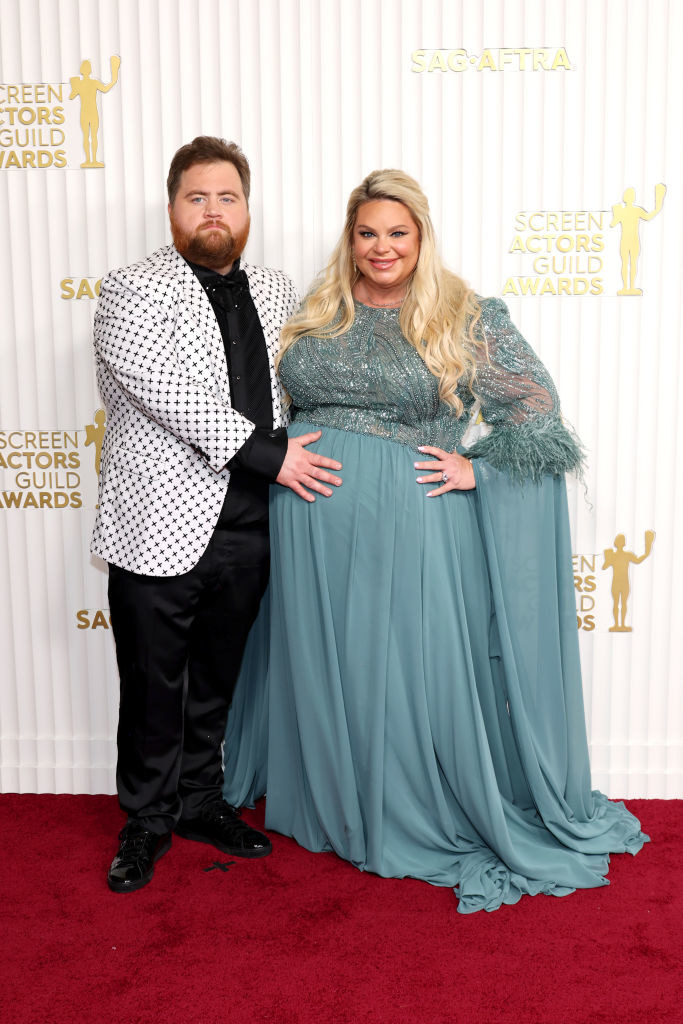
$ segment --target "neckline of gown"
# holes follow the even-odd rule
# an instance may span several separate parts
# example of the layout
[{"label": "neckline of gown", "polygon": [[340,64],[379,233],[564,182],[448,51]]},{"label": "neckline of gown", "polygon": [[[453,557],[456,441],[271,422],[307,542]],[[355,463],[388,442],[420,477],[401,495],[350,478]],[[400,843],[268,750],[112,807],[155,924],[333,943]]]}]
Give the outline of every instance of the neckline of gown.
[{"label": "neckline of gown", "polygon": [[368,305],[359,300],[354,297],[353,300],[355,306],[373,313],[384,314],[399,313],[402,305],[397,306],[379,307]]}]

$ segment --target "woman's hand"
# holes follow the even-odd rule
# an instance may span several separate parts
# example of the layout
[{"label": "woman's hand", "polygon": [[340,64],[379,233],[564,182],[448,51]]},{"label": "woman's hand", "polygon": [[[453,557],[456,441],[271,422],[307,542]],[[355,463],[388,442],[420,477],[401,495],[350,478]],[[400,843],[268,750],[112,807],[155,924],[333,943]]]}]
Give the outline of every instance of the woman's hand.
[{"label": "woman's hand", "polygon": [[441,486],[427,493],[427,497],[437,496],[452,490],[470,490],[476,488],[476,483],[471,461],[456,452],[449,453],[437,447],[429,446],[419,446],[418,451],[435,456],[433,460],[426,462],[414,462],[415,470],[431,470],[430,475],[418,477],[416,482],[420,484],[440,482]]}]

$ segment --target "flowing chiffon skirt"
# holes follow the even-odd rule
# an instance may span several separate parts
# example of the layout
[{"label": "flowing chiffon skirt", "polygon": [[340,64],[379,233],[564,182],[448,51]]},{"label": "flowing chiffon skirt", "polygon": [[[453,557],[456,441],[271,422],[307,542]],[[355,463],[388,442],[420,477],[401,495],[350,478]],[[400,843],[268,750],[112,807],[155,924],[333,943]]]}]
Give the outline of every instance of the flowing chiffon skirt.
[{"label": "flowing chiffon skirt", "polygon": [[[477,490],[426,498],[430,486],[416,485],[415,451],[381,438],[325,428],[319,448],[343,463],[343,486],[311,505],[284,488],[271,488],[271,582],[249,641],[228,724],[225,751],[225,799],[240,806],[267,792],[266,825],[314,851],[332,851],[362,869],[393,877],[410,876],[456,889],[459,911],[494,910],[526,893],[564,895],[578,888],[605,885],[610,852],[637,852],[647,840],[626,808],[591,790],[582,698],[565,487],[558,476],[521,487],[483,462],[475,462]],[[317,428],[297,421],[289,434],[298,435]]]}]

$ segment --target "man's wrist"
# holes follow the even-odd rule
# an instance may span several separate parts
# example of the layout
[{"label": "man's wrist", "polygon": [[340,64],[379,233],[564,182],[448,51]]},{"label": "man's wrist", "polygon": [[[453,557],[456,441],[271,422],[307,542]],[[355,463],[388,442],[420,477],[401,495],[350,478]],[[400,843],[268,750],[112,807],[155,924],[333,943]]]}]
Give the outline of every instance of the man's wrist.
[{"label": "man's wrist", "polygon": [[286,428],[256,428],[228,465],[231,469],[241,467],[274,483],[279,474],[287,452],[288,440]]}]

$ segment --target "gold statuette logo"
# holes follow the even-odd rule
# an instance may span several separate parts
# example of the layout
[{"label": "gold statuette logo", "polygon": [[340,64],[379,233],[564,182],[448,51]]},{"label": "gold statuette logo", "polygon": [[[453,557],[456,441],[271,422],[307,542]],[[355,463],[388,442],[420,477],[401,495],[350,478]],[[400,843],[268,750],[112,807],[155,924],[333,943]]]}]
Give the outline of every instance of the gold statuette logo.
[{"label": "gold statuette logo", "polygon": [[111,80],[107,85],[97,79],[92,78],[92,66],[89,60],[84,60],[80,67],[81,76],[75,76],[70,79],[71,86],[70,101],[79,97],[81,105],[80,120],[85,158],[80,168],[102,168],[105,164],[97,160],[99,125],[99,115],[97,103],[98,93],[107,93],[117,84],[121,57],[114,55],[110,58]]},{"label": "gold statuette logo", "polygon": [[609,632],[632,632],[632,627],[625,624],[628,602],[630,594],[630,581],[629,574],[630,566],[640,564],[650,555],[655,537],[655,532],[649,529],[645,534],[645,549],[643,555],[637,556],[631,551],[625,550],[626,540],[624,534],[618,534],[614,540],[614,548],[604,549],[604,556],[603,571],[611,567],[612,573],[613,625],[609,628]]},{"label": "gold statuette logo", "polygon": [[605,280],[616,275],[616,245],[606,245],[605,227],[621,226],[620,258],[623,287],[616,294],[620,296],[642,295],[642,290],[635,285],[640,253],[639,222],[652,220],[662,209],[666,186],[660,183],[655,187],[655,208],[649,212],[635,204],[635,190],[627,187],[622,202],[613,206],[611,223],[608,210],[549,210],[521,211],[515,216],[514,233],[508,252],[517,258],[522,273],[507,278],[502,290],[502,295],[535,296],[596,296],[605,294]]},{"label": "gold statuette logo", "polygon": [[100,475],[102,446],[106,429],[106,412],[101,408],[94,413],[94,422],[85,426],[85,446],[94,445],[94,467],[98,480]]},{"label": "gold statuette logo", "polygon": [[623,202],[612,206],[613,217],[609,227],[621,226],[621,241],[620,245],[622,288],[616,293],[620,296],[639,296],[643,294],[641,289],[635,285],[640,253],[640,221],[651,221],[661,211],[667,186],[661,183],[655,186],[655,209],[649,212],[635,205],[635,189],[627,188],[623,196]]}]

